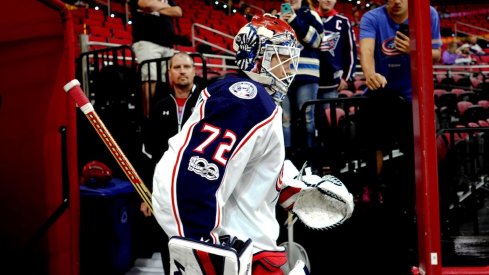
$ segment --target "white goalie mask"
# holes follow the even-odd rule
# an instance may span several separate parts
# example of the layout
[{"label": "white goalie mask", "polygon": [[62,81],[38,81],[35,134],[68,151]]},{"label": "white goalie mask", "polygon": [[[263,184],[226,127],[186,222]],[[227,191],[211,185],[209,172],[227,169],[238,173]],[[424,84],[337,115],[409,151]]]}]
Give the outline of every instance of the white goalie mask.
[{"label": "white goalie mask", "polygon": [[233,47],[236,52],[236,62],[240,69],[244,71],[250,78],[262,84],[277,103],[281,103],[296,74],[300,53],[294,31],[287,23],[270,15],[266,14],[261,16],[254,16],[250,22],[240,29],[233,42]]}]

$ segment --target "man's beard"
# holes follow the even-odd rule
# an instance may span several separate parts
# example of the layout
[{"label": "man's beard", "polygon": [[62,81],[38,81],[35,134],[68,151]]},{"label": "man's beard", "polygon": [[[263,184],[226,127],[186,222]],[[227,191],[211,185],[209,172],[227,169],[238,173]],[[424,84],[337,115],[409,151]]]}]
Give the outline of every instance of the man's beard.
[{"label": "man's beard", "polygon": [[187,81],[183,83],[176,83],[175,86],[176,87],[180,89],[188,88],[189,87],[192,85],[189,81]]}]

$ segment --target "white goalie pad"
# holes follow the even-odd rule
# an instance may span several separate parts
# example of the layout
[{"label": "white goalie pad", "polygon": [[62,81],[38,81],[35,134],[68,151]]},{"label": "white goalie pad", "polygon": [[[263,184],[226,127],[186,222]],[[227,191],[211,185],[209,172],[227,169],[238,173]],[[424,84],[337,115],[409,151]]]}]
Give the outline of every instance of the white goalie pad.
[{"label": "white goalie pad", "polygon": [[331,175],[327,175],[321,178],[318,176],[311,175],[301,178],[309,187],[300,192],[294,205],[292,211],[305,225],[313,229],[328,229],[339,225],[351,217],[354,207],[353,197],[344,184],[337,178]]},{"label": "white goalie pad", "polygon": [[170,238],[169,242],[170,260],[170,274],[191,275],[207,275],[211,274],[220,275],[251,275],[252,253],[252,242],[249,238],[245,243],[236,239],[223,245],[213,244],[207,242],[197,241],[176,236]]}]

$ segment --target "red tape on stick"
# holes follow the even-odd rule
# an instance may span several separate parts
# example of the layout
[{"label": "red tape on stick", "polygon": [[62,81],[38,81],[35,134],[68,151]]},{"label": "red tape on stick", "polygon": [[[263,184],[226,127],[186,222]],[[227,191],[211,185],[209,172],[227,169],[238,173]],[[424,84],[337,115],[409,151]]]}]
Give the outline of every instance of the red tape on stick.
[{"label": "red tape on stick", "polygon": [[64,90],[69,93],[74,100],[77,105],[81,108],[85,105],[90,103],[88,99],[85,95],[80,86],[80,84],[78,80],[74,79],[68,83],[64,86]]},{"label": "red tape on stick", "polygon": [[151,194],[140,178],[136,171],[118,145],[100,118],[95,111],[92,105],[81,88],[78,80],[74,79],[64,86],[64,90],[68,92],[80,109],[86,116],[99,136],[107,147],[122,169],[144,202],[149,206],[152,212]]}]

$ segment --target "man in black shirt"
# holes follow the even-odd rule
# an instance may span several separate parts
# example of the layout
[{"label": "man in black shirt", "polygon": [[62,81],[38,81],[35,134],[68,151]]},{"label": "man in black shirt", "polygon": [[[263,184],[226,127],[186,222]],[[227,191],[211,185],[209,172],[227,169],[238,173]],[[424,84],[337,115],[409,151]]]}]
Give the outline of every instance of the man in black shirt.
[{"label": "man in black shirt", "polygon": [[152,157],[153,162],[156,164],[168,148],[168,139],[178,133],[185,122],[190,116],[197,101],[200,91],[199,87],[194,83],[195,71],[193,60],[187,53],[181,52],[177,52],[169,61],[169,74],[171,89],[163,98],[156,103],[151,111],[145,133],[145,149]]},{"label": "man in black shirt", "polygon": [[[173,18],[182,16],[182,9],[172,0],[131,0],[130,3],[132,18],[132,23],[133,49],[139,64],[146,60],[172,56],[175,37]],[[151,99],[154,95],[157,77],[156,73],[156,64],[152,62],[148,72],[148,66],[141,67],[143,85],[142,89],[143,97],[143,110],[145,117],[149,116]],[[162,80],[165,81],[166,68],[163,65],[162,76]]]}]

